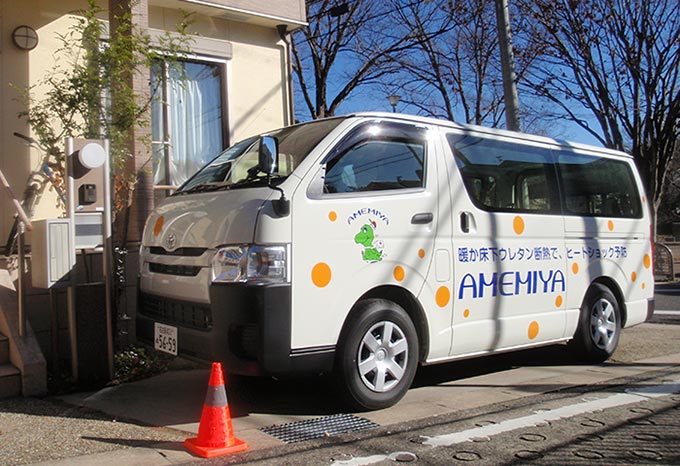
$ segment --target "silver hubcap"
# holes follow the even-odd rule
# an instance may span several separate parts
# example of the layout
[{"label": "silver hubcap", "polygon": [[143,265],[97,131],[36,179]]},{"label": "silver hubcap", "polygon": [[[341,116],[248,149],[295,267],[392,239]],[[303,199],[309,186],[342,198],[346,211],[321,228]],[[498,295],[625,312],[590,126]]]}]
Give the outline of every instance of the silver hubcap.
[{"label": "silver hubcap", "polygon": [[359,373],[364,384],[374,392],[387,392],[396,386],[404,375],[408,360],[408,344],[404,333],[398,325],[388,321],[383,321],[372,326],[363,337],[359,346],[357,364]]},{"label": "silver hubcap", "polygon": [[613,304],[608,300],[601,298],[592,305],[590,322],[591,332],[591,337],[594,344],[600,349],[605,350],[609,347],[616,335],[617,328],[616,323],[616,317]]}]

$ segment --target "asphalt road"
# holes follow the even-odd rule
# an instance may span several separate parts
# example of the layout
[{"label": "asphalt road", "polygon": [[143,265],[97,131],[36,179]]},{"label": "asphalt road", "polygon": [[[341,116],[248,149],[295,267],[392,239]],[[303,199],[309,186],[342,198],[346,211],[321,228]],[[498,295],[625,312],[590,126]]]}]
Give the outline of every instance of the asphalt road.
[{"label": "asphalt road", "polygon": [[[465,410],[416,422],[368,431],[362,435],[346,435],[343,442],[310,443],[294,452],[278,451],[247,463],[256,465],[334,464],[351,466],[372,464],[389,465],[399,462],[439,465],[472,464],[478,465],[533,464],[549,465],[562,464],[680,464],[680,452],[677,448],[680,436],[680,371],[676,370],[661,370],[639,376],[614,379],[602,384],[575,387],[535,397],[525,397],[512,402],[490,404],[478,409]],[[214,460],[212,464],[237,464],[237,458]]]},{"label": "asphalt road", "polygon": [[[679,464],[680,420],[680,284],[657,286],[656,302],[659,312],[650,322],[624,331],[614,357],[604,365],[584,366],[571,359],[561,345],[421,368],[410,391],[400,403],[389,409],[367,413],[347,413],[335,398],[331,377],[280,381],[261,379],[226,383],[235,433],[251,445],[247,453],[211,460],[200,460],[183,449],[182,440],[196,435],[209,372],[201,369],[171,371],[155,378],[56,399],[22,399],[0,400],[0,464],[124,465],[129,464],[161,465],[197,462],[220,464],[393,464],[400,461],[421,464],[512,464],[529,462],[540,464]],[[447,443],[451,438],[463,438],[461,442]]]}]

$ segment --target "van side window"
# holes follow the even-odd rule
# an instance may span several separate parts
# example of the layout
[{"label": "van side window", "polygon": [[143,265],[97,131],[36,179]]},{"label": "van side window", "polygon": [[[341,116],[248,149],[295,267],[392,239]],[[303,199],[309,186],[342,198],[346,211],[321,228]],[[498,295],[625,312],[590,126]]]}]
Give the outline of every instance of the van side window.
[{"label": "van side window", "polygon": [[624,161],[592,156],[565,151],[561,151],[558,156],[558,169],[562,183],[566,214],[631,218],[642,218],[642,211],[640,197],[630,166]]},{"label": "van side window", "polygon": [[455,134],[448,134],[447,139],[454,155],[468,195],[476,206],[486,211],[514,211],[544,213],[560,213],[558,191],[550,186],[556,186],[555,170],[550,149],[506,142],[469,135]]},{"label": "van side window", "polygon": [[424,181],[425,138],[419,135],[424,132],[410,127],[398,128],[405,125],[372,123],[359,128],[345,140],[326,162],[326,171],[324,185],[324,193],[341,193],[392,190],[411,188],[423,188]]}]

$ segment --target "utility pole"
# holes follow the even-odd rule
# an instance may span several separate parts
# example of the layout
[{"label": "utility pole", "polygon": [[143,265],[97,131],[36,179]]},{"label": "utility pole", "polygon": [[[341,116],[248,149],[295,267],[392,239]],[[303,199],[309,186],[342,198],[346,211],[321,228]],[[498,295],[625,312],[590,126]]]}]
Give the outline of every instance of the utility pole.
[{"label": "utility pole", "polygon": [[495,0],[501,62],[503,80],[506,123],[508,129],[514,131],[521,131],[519,113],[519,104],[515,78],[514,63],[514,58],[512,48],[512,39],[509,24],[509,17],[507,0]]}]

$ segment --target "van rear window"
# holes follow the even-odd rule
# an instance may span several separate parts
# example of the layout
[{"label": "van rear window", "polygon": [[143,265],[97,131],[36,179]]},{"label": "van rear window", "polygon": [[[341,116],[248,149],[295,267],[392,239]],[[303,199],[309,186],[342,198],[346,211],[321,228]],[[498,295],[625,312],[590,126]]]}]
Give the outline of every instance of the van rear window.
[{"label": "van rear window", "polygon": [[642,210],[639,193],[629,164],[624,161],[562,151],[558,157],[558,168],[563,188],[565,203],[565,214],[630,218],[642,218]]},{"label": "van rear window", "polygon": [[481,209],[489,211],[517,211],[539,213],[562,213],[566,215],[601,216],[620,218],[642,218],[642,208],[640,195],[630,164],[623,160],[579,153],[568,150],[557,150],[486,138],[468,134],[448,134],[447,138],[463,180],[466,191],[475,205]]}]

